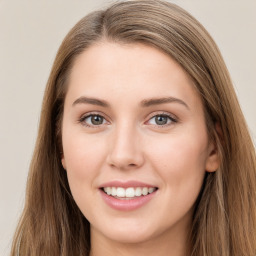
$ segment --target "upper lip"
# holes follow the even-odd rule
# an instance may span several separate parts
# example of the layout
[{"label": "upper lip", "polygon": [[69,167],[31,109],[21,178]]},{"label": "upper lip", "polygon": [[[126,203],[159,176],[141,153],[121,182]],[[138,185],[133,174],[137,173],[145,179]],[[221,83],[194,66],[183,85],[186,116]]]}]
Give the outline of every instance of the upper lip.
[{"label": "upper lip", "polygon": [[121,181],[115,180],[117,181],[112,181],[104,183],[101,186],[100,184],[100,188],[107,187],[120,187],[124,188],[135,187],[156,187],[155,185],[149,184],[142,182],[133,180],[125,181]]}]

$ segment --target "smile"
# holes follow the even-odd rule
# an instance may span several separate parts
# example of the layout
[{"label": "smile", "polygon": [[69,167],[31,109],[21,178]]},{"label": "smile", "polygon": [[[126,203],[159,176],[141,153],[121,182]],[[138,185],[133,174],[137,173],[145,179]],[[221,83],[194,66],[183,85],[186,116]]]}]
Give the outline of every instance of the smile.
[{"label": "smile", "polygon": [[104,203],[108,206],[115,210],[122,211],[130,211],[138,209],[146,205],[158,194],[159,190],[156,186],[137,181],[113,181],[100,185],[99,190]]},{"label": "smile", "polygon": [[131,199],[143,196],[145,196],[154,192],[158,188],[152,187],[131,187],[127,188],[119,187],[104,187],[103,190],[107,195],[114,197],[118,199],[124,200]]}]

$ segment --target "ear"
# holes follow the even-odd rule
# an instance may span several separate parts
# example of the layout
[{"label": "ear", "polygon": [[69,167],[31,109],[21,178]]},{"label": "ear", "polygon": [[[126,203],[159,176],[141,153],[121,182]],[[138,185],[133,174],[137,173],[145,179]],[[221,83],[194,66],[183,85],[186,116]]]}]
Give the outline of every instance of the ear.
[{"label": "ear", "polygon": [[205,168],[207,172],[214,172],[219,168],[220,164],[220,158],[215,144],[213,143],[212,142],[209,146],[208,156],[206,161],[206,165]]},{"label": "ear", "polygon": [[64,156],[63,154],[61,161],[63,167],[66,171],[66,165]]},{"label": "ear", "polygon": [[[207,172],[214,172],[219,168],[220,164],[220,157],[219,153],[217,149],[216,143],[213,141],[212,141],[209,146],[207,162],[206,160],[206,166],[205,168]],[[215,126],[216,135],[219,136],[219,137],[221,141],[223,136],[221,128],[219,123],[216,123]]]}]

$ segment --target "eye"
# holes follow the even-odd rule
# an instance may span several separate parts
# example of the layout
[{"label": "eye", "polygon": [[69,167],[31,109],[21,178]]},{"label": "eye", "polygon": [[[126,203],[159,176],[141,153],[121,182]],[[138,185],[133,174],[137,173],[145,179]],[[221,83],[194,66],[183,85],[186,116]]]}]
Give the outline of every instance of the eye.
[{"label": "eye", "polygon": [[177,121],[177,120],[170,116],[166,114],[158,114],[160,115],[156,115],[149,119],[148,124],[159,126],[163,126],[170,125],[172,123],[176,123]]},{"label": "eye", "polygon": [[97,114],[89,114],[91,115],[84,116],[79,120],[81,123],[85,125],[90,127],[91,126],[98,126],[103,125],[107,123],[106,119],[102,116]]}]

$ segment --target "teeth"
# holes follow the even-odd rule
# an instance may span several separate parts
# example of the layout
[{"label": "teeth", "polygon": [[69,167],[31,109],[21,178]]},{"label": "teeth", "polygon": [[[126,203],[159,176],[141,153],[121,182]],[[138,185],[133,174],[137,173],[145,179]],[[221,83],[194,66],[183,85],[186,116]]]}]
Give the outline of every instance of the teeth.
[{"label": "teeth", "polygon": [[116,196],[117,195],[117,191],[115,187],[112,187],[112,191],[111,192],[112,196]]},{"label": "teeth", "polygon": [[142,189],[142,193],[144,196],[148,194],[148,189],[149,188],[145,187]]},{"label": "teeth", "polygon": [[116,196],[119,197],[125,197],[126,193],[125,189],[120,187],[119,186],[116,190]]},{"label": "teeth", "polygon": [[148,189],[149,194],[150,193],[154,192],[155,189],[151,187],[151,188]]},{"label": "teeth", "polygon": [[107,187],[106,192],[109,196],[112,192],[111,188],[109,187]]},{"label": "teeth", "polygon": [[141,196],[142,195],[142,191],[140,187],[137,187],[135,190],[135,195],[137,196]]},{"label": "teeth", "polygon": [[109,195],[120,198],[132,198],[142,196],[142,195],[145,196],[149,194],[154,192],[157,189],[153,187],[147,188],[149,187],[137,187],[135,188],[131,187],[124,189],[126,188],[118,187],[104,187],[103,189],[105,193],[106,193]]},{"label": "teeth", "polygon": [[127,188],[125,192],[125,196],[128,197],[134,197],[135,196],[135,192],[134,188]]}]

